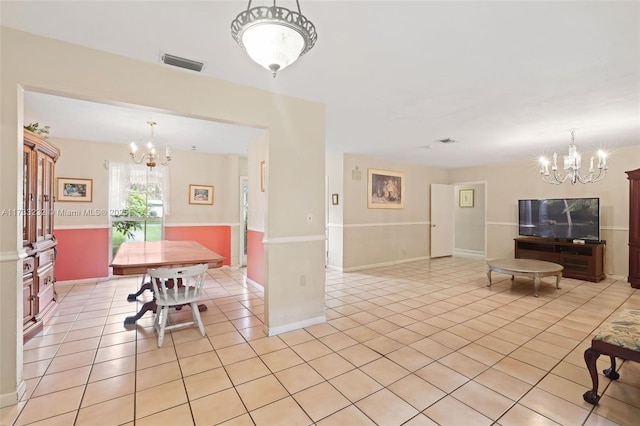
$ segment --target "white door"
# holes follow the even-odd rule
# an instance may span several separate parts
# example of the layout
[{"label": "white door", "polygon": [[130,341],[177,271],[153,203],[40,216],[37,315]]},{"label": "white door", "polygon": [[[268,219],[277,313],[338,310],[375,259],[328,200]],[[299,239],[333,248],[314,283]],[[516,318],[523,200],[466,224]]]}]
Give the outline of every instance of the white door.
[{"label": "white door", "polygon": [[454,248],[454,218],[455,196],[455,186],[439,184],[431,184],[431,195],[430,199],[431,209],[430,248],[430,257],[452,256]]}]

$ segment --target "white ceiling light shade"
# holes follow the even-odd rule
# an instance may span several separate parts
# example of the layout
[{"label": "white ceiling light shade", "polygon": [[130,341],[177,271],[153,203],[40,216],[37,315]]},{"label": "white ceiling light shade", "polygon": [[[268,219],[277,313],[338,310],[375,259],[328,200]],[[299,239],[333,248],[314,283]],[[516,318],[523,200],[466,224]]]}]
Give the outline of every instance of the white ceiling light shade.
[{"label": "white ceiling light shade", "polygon": [[232,35],[239,45],[245,48],[252,60],[272,72],[274,78],[277,72],[287,67],[312,48],[317,40],[317,34],[314,25],[305,17],[301,14],[299,4],[297,0],[298,11],[293,11],[276,5],[274,0],[273,6],[260,6],[251,8],[251,0],[249,0],[247,9],[239,14],[231,23]]}]

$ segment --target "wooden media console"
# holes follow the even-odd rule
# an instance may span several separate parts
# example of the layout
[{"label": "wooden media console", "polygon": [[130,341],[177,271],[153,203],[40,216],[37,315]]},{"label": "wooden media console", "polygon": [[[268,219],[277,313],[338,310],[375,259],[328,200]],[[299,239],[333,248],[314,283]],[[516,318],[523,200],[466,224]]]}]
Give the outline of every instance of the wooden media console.
[{"label": "wooden media console", "polygon": [[599,282],[606,277],[604,271],[604,254],[606,245],[600,242],[594,243],[577,244],[565,241],[557,241],[553,239],[530,237],[520,237],[515,239],[515,258],[542,260],[559,264],[564,267],[563,274],[564,277],[579,279],[595,282]]}]

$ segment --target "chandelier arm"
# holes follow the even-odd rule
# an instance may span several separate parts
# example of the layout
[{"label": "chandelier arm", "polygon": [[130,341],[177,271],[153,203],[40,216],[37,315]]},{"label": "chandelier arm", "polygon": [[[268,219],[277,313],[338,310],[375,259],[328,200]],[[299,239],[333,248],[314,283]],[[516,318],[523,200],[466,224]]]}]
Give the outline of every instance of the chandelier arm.
[{"label": "chandelier arm", "polygon": [[553,170],[553,177],[555,182],[558,182],[558,184],[564,183],[569,177],[569,174],[558,174],[556,170]]},{"label": "chandelier arm", "polygon": [[553,180],[548,173],[541,173],[542,180],[547,183],[551,184],[558,185],[563,182],[557,180],[557,177],[554,176]]},{"label": "chandelier arm", "polygon": [[141,164],[144,159],[144,155],[142,155],[140,159],[136,159],[134,153],[130,153],[131,158],[133,162],[137,164]]},{"label": "chandelier arm", "polygon": [[[299,0],[296,0],[297,8],[298,8],[298,12],[301,16],[302,15],[299,3]],[[275,0],[274,1],[274,6],[275,4]]]},{"label": "chandelier arm", "polygon": [[[591,183],[595,183],[601,180],[605,177],[606,173],[606,168],[599,168],[599,171],[597,175],[593,172],[588,172],[590,173],[586,176],[582,176],[577,170],[574,172],[577,179],[580,183],[584,184]],[[603,173],[604,170],[604,175]]]}]

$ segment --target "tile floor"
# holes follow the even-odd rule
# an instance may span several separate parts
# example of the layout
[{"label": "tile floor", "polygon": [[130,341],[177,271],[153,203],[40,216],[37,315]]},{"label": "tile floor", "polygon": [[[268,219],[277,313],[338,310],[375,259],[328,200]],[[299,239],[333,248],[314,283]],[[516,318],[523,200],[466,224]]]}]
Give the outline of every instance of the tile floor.
[{"label": "tile floor", "polygon": [[[326,272],[326,323],[267,338],[262,327],[264,309],[262,292],[244,283],[243,270],[219,269],[209,271],[207,311],[202,314],[208,337],[202,338],[194,326],[167,334],[163,348],[157,348],[150,313],[130,329],[124,329],[123,318],[135,312],[139,303],[127,303],[126,296],[138,288],[139,276],[91,284],[59,285],[60,305],[54,320],[24,346],[24,377],[28,388],[19,405],[0,409],[0,424],[75,425],[353,425],[637,425],[640,421],[640,364],[624,361],[620,368],[621,379],[613,382],[601,375],[599,392],[604,394],[598,408],[584,402],[581,395],[592,386],[582,355],[601,322],[623,307],[640,308],[640,293],[625,282],[608,279],[597,284],[564,278],[556,291],[553,277],[544,279],[537,298],[533,298],[531,281],[517,277],[513,288],[509,276],[494,273],[494,287],[487,288],[484,261],[454,257],[409,263],[350,273]],[[608,357],[599,358],[599,371],[607,367]],[[188,309],[171,315],[190,315]]]}]

